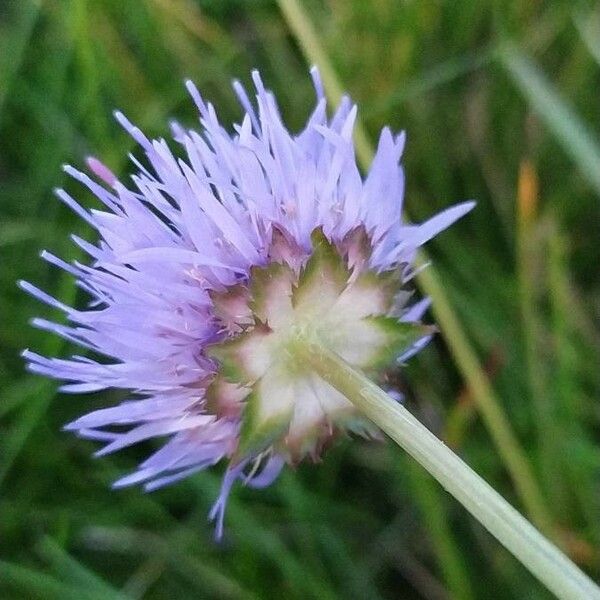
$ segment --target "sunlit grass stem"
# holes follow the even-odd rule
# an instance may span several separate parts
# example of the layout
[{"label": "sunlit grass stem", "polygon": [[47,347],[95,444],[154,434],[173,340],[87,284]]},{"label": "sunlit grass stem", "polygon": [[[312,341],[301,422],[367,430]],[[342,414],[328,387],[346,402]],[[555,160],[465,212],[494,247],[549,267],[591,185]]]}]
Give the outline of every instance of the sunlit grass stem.
[{"label": "sunlit grass stem", "polygon": [[537,211],[539,200],[539,184],[536,171],[532,163],[524,159],[520,166],[517,195],[516,262],[521,322],[527,374],[532,407],[536,415],[538,463],[541,467],[541,474],[551,499],[555,514],[559,514],[564,507],[560,497],[559,479],[553,477],[561,462],[557,450],[557,442],[561,439],[557,426],[552,396],[548,392],[546,383],[544,357],[542,351],[542,326],[538,304],[540,299],[536,279],[543,260],[539,242],[539,224],[537,218]]},{"label": "sunlit grass stem", "polygon": [[[424,294],[432,298],[432,308],[437,322],[459,369],[472,392],[474,401],[508,471],[526,511],[539,528],[548,533],[551,529],[551,519],[527,457],[516,438],[475,352],[451,304],[434,268],[430,266],[421,272],[417,281]],[[298,0],[277,0],[288,25],[297,39],[308,62],[318,65],[327,95],[332,102],[338,102],[343,88],[307,14]],[[358,119],[355,131],[355,145],[360,163],[365,168],[370,164],[373,154],[373,148],[362,124]],[[418,262],[423,264],[428,262],[427,254],[421,250]]]}]

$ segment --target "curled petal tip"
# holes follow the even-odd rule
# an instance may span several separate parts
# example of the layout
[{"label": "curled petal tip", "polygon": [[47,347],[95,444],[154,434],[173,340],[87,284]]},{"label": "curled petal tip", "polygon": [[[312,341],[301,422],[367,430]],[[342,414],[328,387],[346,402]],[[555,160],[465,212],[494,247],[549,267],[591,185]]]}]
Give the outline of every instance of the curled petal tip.
[{"label": "curled petal tip", "polygon": [[112,187],[117,181],[117,179],[113,172],[103,163],[95,157],[89,155],[86,159],[86,163],[88,167],[97,177],[103,181],[108,185]]}]

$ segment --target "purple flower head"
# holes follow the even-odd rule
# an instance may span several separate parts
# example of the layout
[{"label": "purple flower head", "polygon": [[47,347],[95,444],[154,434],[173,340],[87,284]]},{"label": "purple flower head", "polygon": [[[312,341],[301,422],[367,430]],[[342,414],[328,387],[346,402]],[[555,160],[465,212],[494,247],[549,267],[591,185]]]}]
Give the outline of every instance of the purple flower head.
[{"label": "purple flower head", "polygon": [[64,359],[44,357],[26,350],[29,370],[66,381],[61,390],[76,393],[120,388],[132,395],[125,402],[80,417],[65,428],[105,444],[96,455],[104,455],[154,437],[168,438],[162,447],[114,486],[141,484],[150,491],[225,460],[229,462],[220,495],[211,513],[220,536],[227,495],[236,479],[256,488],[271,484],[285,464],[316,457],[333,435],[348,432],[369,436],[378,434],[342,395],[305,368],[294,356],[294,340],[300,335],[315,336],[351,364],[369,373],[395,359],[404,360],[424,346],[432,330],[419,322],[428,305],[426,300],[411,305],[407,285],[414,273],[411,266],[419,247],[473,208],[471,201],[452,207],[419,226],[402,222],[403,172],[399,164],[406,136],[383,129],[369,174],[363,179],[356,165],[352,136],[357,109],[346,97],[329,119],[318,71],[311,70],[318,102],[303,131],[294,136],[285,128],[274,97],[254,71],[256,110],[239,82],[233,85],[246,114],[233,135],[220,125],[213,105],[205,103],[191,81],[186,85],[200,112],[201,132],[173,126],[174,140],[182,147],[178,158],[163,139],[150,140],[120,113],[115,116],[145,152],[146,164],[132,158],[137,168],[128,188],[95,158],[87,159],[93,178],[67,165],[66,172],[92,191],[104,209],[87,211],[62,189],[57,196],[99,232],[97,245],[75,237],[74,241],[90,256],[89,264],[68,264],[46,251],[42,258],[73,275],[92,300],[84,311],[67,306],[26,282],[21,287],[67,315],[69,326],[36,319],[34,323],[88,349],[91,355]]}]

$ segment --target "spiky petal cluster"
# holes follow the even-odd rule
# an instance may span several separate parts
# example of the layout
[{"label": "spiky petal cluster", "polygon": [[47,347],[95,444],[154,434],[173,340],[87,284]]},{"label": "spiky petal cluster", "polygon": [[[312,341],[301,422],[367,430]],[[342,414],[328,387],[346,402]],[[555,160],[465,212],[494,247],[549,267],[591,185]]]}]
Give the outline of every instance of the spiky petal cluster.
[{"label": "spiky petal cluster", "polygon": [[272,482],[284,464],[314,455],[335,431],[372,432],[343,397],[296,364],[287,344],[297,329],[311,329],[358,368],[373,368],[391,352],[408,356],[424,344],[430,332],[416,325],[427,306],[426,300],[407,307],[407,294],[400,289],[411,277],[416,249],[471,209],[472,203],[458,204],[419,226],[404,223],[401,214],[405,180],[399,164],[405,137],[383,129],[369,174],[363,180],[356,165],[352,137],[357,110],[346,97],[329,119],[318,73],[312,71],[318,102],[302,133],[292,136],[284,126],[275,99],[254,72],[257,110],[237,81],[233,84],[246,114],[232,136],[220,125],[215,111],[189,82],[187,86],[200,112],[201,133],[173,125],[174,137],[185,158],[178,158],[163,139],[150,140],[120,113],[115,116],[146,153],[145,164],[132,157],[138,170],[128,188],[95,158],[87,161],[95,180],[69,166],[65,171],[92,191],[105,208],[87,211],[62,189],[57,195],[100,234],[96,245],[74,236],[75,243],[89,255],[91,264],[68,264],[46,251],[42,257],[73,275],[92,301],[84,311],[67,306],[26,282],[22,287],[68,316],[68,326],[36,318],[34,323],[86,348],[90,354],[60,360],[25,351],[31,371],[67,381],[62,391],[80,393],[119,387],[132,395],[124,403],[87,414],[66,427],[84,437],[105,442],[99,456],[154,437],[168,437],[166,443],[116,486],[142,483],[150,491],[226,459],[230,461],[214,511],[220,534],[224,507],[232,483],[239,478],[258,488]]}]

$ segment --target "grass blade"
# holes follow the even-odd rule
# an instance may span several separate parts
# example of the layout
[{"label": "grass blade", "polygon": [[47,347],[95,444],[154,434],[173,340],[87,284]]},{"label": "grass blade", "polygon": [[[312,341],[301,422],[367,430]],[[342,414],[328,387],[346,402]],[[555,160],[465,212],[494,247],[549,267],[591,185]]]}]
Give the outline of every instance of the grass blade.
[{"label": "grass blade", "polygon": [[534,111],[542,118],[549,130],[553,133],[584,176],[600,195],[600,146],[586,125],[562,97],[534,62],[514,45],[508,45],[498,54],[501,62]]},{"label": "grass blade", "polygon": [[12,83],[21,65],[26,47],[32,34],[39,12],[41,4],[41,0],[26,0],[17,4],[21,9],[18,19],[18,23],[14,27],[14,31],[3,40],[0,56],[0,117],[1,119],[3,105],[8,95]]},{"label": "grass blade", "polygon": [[5,561],[0,561],[0,579],[2,587],[20,591],[20,598],[47,600],[107,600],[115,597],[93,592],[83,587],[73,586],[62,582],[55,578],[40,571]]},{"label": "grass blade", "polygon": [[96,574],[91,571],[71,556],[58,544],[51,537],[45,537],[38,543],[38,551],[41,556],[49,562],[55,572],[63,577],[61,579],[71,582],[75,585],[80,586],[99,595],[109,600],[126,600],[127,597],[122,593],[111,586]]},{"label": "grass blade", "polygon": [[600,10],[596,10],[589,14],[578,13],[574,17],[574,22],[582,39],[590,53],[600,66]]}]

